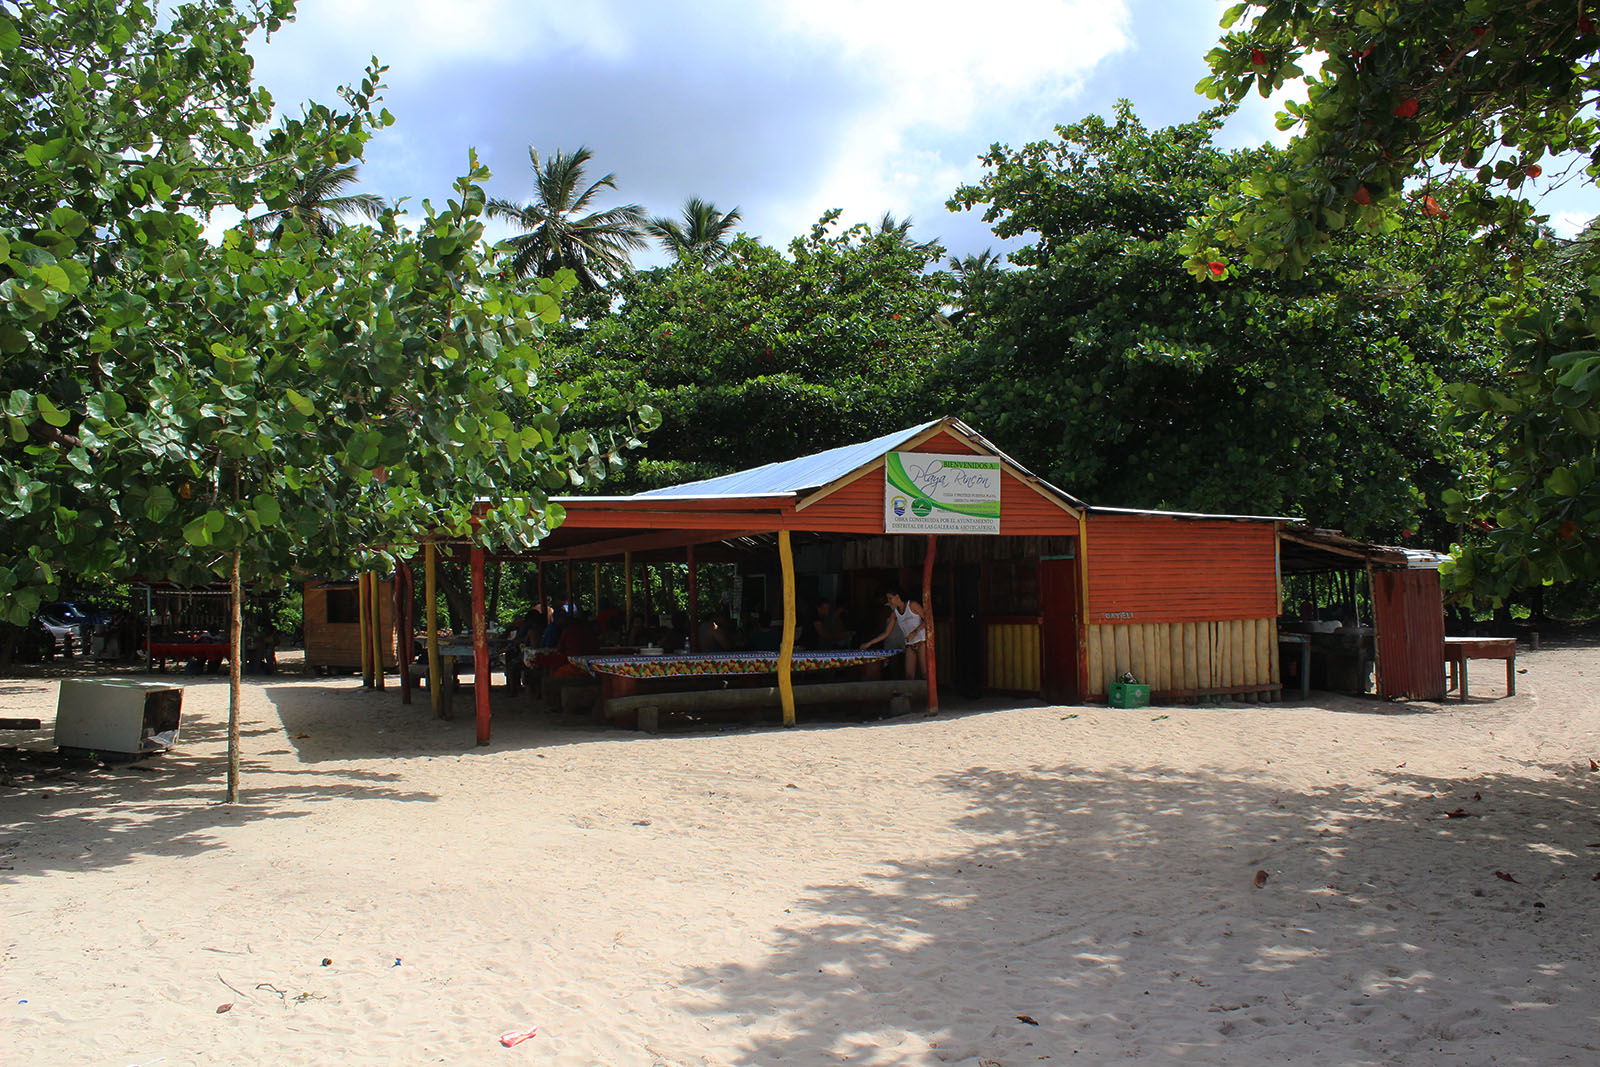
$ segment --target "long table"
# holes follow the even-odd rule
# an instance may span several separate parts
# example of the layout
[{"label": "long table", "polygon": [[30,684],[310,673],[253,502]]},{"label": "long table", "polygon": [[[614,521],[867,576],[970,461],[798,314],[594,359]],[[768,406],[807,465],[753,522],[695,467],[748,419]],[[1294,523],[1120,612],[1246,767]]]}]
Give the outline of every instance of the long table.
[{"label": "long table", "polygon": [[[599,679],[601,700],[605,702],[638,694],[640,681],[680,679],[714,679],[775,674],[779,667],[780,653],[767,651],[689,653],[656,655],[624,654],[571,656],[569,662]],[[881,664],[901,650],[872,649],[868,650],[802,650],[793,652],[791,669],[796,672],[812,672],[833,669],[862,668],[869,677],[881,673]]]}]

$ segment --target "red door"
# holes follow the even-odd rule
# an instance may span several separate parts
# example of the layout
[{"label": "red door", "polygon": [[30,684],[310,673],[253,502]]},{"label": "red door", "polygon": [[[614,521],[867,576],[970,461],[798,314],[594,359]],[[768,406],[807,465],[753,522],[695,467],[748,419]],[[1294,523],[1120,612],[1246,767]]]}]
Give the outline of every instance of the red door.
[{"label": "red door", "polygon": [[1443,700],[1446,689],[1444,661],[1444,625],[1439,573],[1433,570],[1376,571],[1372,575],[1376,637],[1378,697],[1385,699]]},{"label": "red door", "polygon": [[1041,697],[1051,703],[1077,703],[1080,699],[1078,687],[1078,635],[1079,619],[1078,566],[1076,558],[1046,557],[1041,559],[1039,567],[1041,678]]}]

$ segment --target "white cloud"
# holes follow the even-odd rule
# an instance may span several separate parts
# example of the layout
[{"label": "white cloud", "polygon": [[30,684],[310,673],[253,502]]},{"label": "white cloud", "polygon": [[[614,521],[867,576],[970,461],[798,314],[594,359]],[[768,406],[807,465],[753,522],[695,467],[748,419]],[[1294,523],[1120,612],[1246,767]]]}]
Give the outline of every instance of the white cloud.
[{"label": "white cloud", "polygon": [[974,178],[979,169],[972,156],[953,160],[929,145],[934,139],[982,125],[977,145],[992,141],[994,113],[1024,102],[1059,102],[1071,98],[1098,64],[1129,45],[1126,4],[1091,0],[997,0],[976,13],[970,4],[949,0],[788,0],[783,9],[781,28],[869,67],[875,92],[853,114],[842,116],[830,164],[812,196],[791,206],[783,223],[796,233],[828,207],[843,207],[847,221],[874,218],[887,208],[903,216],[914,204],[939,204],[962,181]]}]

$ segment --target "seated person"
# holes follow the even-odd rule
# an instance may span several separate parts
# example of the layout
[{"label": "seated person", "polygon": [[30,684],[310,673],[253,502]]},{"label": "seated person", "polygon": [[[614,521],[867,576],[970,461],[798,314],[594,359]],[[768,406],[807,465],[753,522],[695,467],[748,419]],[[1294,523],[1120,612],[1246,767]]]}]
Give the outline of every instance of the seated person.
[{"label": "seated person", "polygon": [[601,650],[598,634],[591,622],[583,618],[582,613],[574,609],[571,613],[554,650],[557,662],[553,669],[557,677],[584,676],[586,672],[570,663],[570,657],[595,655]]},{"label": "seated person", "polygon": [[847,643],[847,637],[839,611],[834,609],[830,601],[823,599],[818,602],[815,619],[811,623],[812,638],[809,647],[829,650],[845,648]]},{"label": "seated person", "polygon": [[725,608],[701,623],[698,635],[699,651],[708,653],[732,651],[735,647],[735,633],[729,612]]}]

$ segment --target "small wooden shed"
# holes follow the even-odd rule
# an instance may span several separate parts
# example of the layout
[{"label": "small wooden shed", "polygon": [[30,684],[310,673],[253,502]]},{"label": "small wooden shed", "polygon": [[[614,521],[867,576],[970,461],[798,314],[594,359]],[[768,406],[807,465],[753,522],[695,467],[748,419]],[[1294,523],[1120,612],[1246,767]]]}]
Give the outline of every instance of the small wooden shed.
[{"label": "small wooden shed", "polygon": [[[343,670],[361,670],[363,665],[361,624],[362,620],[360,587],[357,580],[307,581],[303,587],[302,613],[306,665],[310,667]],[[393,582],[378,582],[379,636],[383,648],[384,668],[393,669],[397,666],[394,615]]]}]

